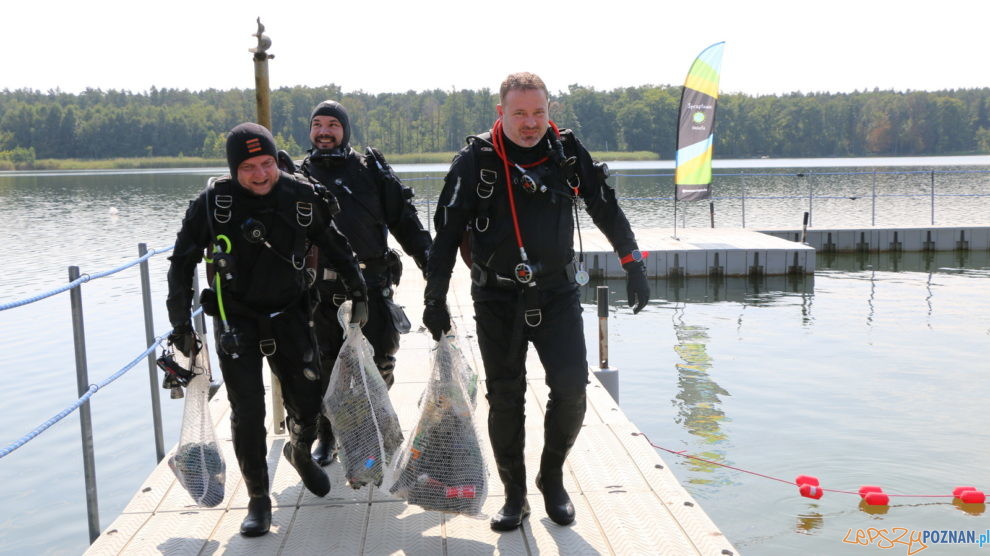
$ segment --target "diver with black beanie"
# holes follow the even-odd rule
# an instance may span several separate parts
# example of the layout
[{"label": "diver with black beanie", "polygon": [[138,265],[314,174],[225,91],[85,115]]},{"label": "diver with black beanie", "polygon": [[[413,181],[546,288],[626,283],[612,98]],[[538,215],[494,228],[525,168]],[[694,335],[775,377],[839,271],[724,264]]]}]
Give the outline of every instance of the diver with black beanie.
[{"label": "diver with black beanie", "polygon": [[282,451],[309,491],[323,497],[331,490],[328,476],[309,457],[322,404],[319,361],[316,355],[314,331],[310,323],[310,281],[307,277],[306,257],[314,245],[335,268],[354,307],[352,322],[366,320],[367,290],[348,241],[331,222],[335,201],[323,188],[280,171],[276,163],[277,150],[270,131],[256,123],[242,123],[231,130],[226,146],[230,175],[210,180],[205,190],[188,207],[169,260],[167,309],[174,330],[168,341],[186,353],[196,348],[191,323],[192,280],[197,264],[207,256],[210,287],[201,293],[204,310],[213,317],[217,353],[230,404],[233,447],[249,497],[248,514],[240,528],[244,536],[259,536],[269,532],[271,521],[265,416],[265,390],[262,374],[263,355],[281,385],[290,439]]},{"label": "diver with black beanie", "polygon": [[[361,264],[368,289],[368,320],[362,331],[373,347],[375,363],[388,388],[394,383],[395,354],[399,346],[399,334],[409,331],[409,323],[402,309],[393,302],[394,287],[399,285],[402,269],[398,253],[388,247],[387,239],[389,232],[420,269],[424,268],[431,241],[430,235],[423,227],[412,202],[413,191],[401,183],[380,152],[370,147],[363,156],[350,147],[351,125],[345,108],[337,101],[327,100],[315,106],[310,118],[310,138],[312,147],[301,166],[302,173],[327,187],[337,198],[341,211],[334,216],[335,225],[347,238]],[[322,381],[324,390],[330,382],[330,373],[343,342],[343,331],[337,319],[338,306],[346,298],[347,290],[332,262],[320,254],[317,276],[317,287],[321,300],[315,311],[314,318],[324,373]],[[332,462],[336,454],[335,441],[329,421],[321,414],[317,446],[312,458],[322,465]]]}]

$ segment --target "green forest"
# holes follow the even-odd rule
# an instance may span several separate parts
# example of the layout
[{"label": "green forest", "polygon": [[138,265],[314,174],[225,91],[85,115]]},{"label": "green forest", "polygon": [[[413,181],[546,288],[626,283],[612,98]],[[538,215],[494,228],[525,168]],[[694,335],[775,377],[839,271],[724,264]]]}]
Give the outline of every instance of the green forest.
[{"label": "green forest", "polygon": [[[782,157],[832,157],[969,154],[990,152],[990,88],[925,92],[870,91],[847,93],[801,93],[759,96],[722,94],[717,110],[714,153],[716,158]],[[90,89],[76,95],[59,91],[9,90],[0,91],[0,167],[28,167],[39,159],[105,159],[127,157],[184,157],[223,158],[225,132],[238,123],[256,118],[254,89],[196,91],[154,88],[145,92]],[[464,146],[464,137],[490,128],[495,116],[496,92],[486,89],[372,94],[342,91],[337,85],[287,88],[271,91],[272,126],[280,147],[299,157],[308,146],[308,118],[313,106],[325,99],[338,99],[349,110],[352,126],[352,145],[374,145],[387,154],[453,152]],[[674,158],[676,123],[681,86],[641,86],[602,91],[573,84],[551,98],[551,116],[559,126],[572,128],[590,151],[649,151],[664,159]]]}]

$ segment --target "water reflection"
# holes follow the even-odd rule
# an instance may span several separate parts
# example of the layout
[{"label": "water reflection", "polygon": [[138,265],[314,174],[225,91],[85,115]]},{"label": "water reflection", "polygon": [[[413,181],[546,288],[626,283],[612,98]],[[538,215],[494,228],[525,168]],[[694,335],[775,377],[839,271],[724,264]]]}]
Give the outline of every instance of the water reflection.
[{"label": "water reflection", "polygon": [[[730,396],[729,392],[717,384],[709,374],[713,360],[706,350],[709,339],[706,327],[686,324],[684,307],[682,306],[673,313],[673,327],[678,341],[673,350],[682,360],[676,364],[678,391],[671,403],[678,409],[674,421],[682,426],[688,433],[701,439],[703,447],[698,455],[702,458],[721,463],[725,461],[725,447],[720,446],[728,440],[720,424],[728,419],[721,407],[721,396]],[[720,467],[712,463],[689,458],[686,464],[691,471],[702,473],[711,473]],[[731,483],[728,479],[717,480],[700,476],[689,479],[691,483],[698,484]]]},{"label": "water reflection", "polygon": [[824,516],[816,511],[812,513],[804,514],[798,514],[795,530],[797,533],[808,534],[813,534],[815,530],[821,529],[824,524]]},{"label": "water reflection", "polygon": [[909,252],[897,251],[885,252],[839,253],[820,251],[816,253],[816,265],[819,270],[862,271],[871,270],[895,272],[908,271],[935,273],[975,273],[985,275],[990,268],[990,251],[957,250],[955,251],[917,251]]},{"label": "water reflection", "polygon": [[[650,279],[651,299],[650,304],[663,306],[696,303],[736,302],[744,304],[759,305],[771,304],[781,296],[799,296],[802,301],[802,314],[805,319],[811,319],[811,304],[815,281],[814,275],[789,275],[783,276],[736,277],[704,277],[657,279]],[[609,286],[611,306],[626,306],[626,281],[621,278],[602,279],[598,278],[581,288],[581,303],[596,304],[596,286]]]}]

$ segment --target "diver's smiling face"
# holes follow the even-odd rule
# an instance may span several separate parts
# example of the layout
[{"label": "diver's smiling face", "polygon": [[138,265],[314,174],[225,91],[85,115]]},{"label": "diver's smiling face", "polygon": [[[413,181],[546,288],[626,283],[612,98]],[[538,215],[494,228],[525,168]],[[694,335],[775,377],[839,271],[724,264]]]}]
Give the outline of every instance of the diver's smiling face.
[{"label": "diver's smiling face", "polygon": [[279,170],[274,157],[270,155],[259,155],[246,159],[237,166],[237,181],[244,188],[257,195],[265,195],[269,193],[279,178]]},{"label": "diver's smiling face", "polygon": [[314,117],[311,123],[310,137],[312,145],[316,148],[322,150],[330,150],[339,146],[343,140],[344,132],[344,127],[337,118],[332,116],[319,115]]}]

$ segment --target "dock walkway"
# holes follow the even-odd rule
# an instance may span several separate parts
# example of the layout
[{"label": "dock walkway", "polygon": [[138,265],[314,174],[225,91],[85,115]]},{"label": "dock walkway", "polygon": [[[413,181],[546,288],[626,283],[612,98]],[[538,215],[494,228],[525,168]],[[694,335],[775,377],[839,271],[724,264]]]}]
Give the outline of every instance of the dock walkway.
[{"label": "dock walkway", "polygon": [[[526,452],[532,514],[518,531],[499,534],[490,530],[487,519],[504,501],[487,436],[487,402],[479,401],[476,417],[489,471],[490,488],[482,519],[424,510],[367,487],[355,491],[345,484],[340,462],[326,467],[333,489],[324,499],[307,492],[293,468],[280,456],[287,436],[269,434],[269,466],[273,504],[272,533],[258,538],[243,538],[238,532],[248,501],[230,441],[229,407],[223,390],[211,402],[211,411],[227,462],[226,497],[218,508],[196,508],[166,464],[171,451],[150,475],[127,506],[85,553],[93,555],[155,553],[174,555],[229,554],[235,555],[386,554],[437,554],[500,553],[512,554],[731,555],[738,553],[672,474],[669,468],[628,419],[596,379],[588,386],[589,402],[584,427],[565,466],[565,482],[578,514],[574,525],[560,528],[545,515],[541,496],[533,484],[543,443],[543,416],[547,391],[540,362],[531,348],[528,363]],[[414,332],[403,336],[391,398],[407,436],[418,418],[417,404],[429,377],[429,352],[433,343],[427,333],[415,331],[420,326],[422,279],[409,259],[397,301],[406,307]],[[482,376],[466,267],[458,263],[448,300],[465,354]]]}]

